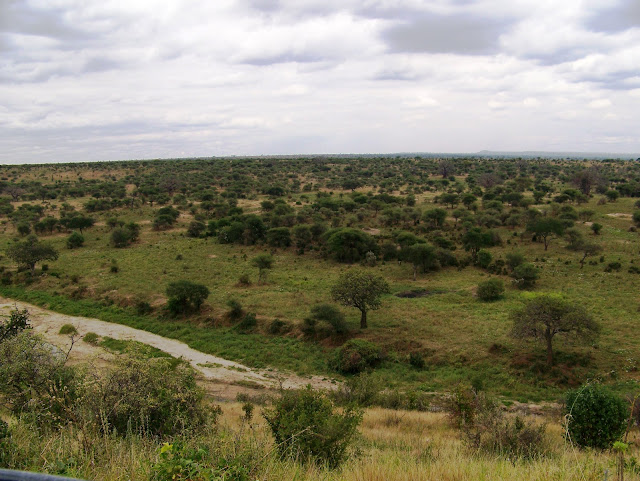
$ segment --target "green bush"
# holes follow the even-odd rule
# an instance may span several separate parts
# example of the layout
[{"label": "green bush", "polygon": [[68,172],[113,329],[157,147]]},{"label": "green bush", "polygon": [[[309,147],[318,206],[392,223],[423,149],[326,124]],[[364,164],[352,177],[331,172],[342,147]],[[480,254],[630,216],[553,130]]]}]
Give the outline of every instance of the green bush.
[{"label": "green bush", "polygon": [[66,242],[67,248],[72,249],[82,247],[84,243],[84,236],[78,232],[74,231],[73,233],[69,235]]},{"label": "green bush", "polygon": [[379,397],[383,387],[381,381],[368,373],[361,373],[361,374],[347,378],[345,382],[341,383],[337,390],[333,392],[333,398],[342,405],[357,405],[363,407],[371,406],[378,403]]},{"label": "green bush", "polygon": [[332,330],[337,334],[344,334],[348,330],[344,315],[338,308],[330,304],[320,304],[312,307],[309,318],[305,319],[305,325],[312,326],[315,328],[318,322],[322,322],[331,327]]},{"label": "green bush", "polygon": [[624,434],[627,424],[629,413],[628,403],[622,398],[600,385],[591,385],[584,386],[567,394],[565,410],[567,417],[567,434],[571,441],[580,446],[607,449]]},{"label": "green bush", "polygon": [[477,255],[477,265],[480,267],[485,269],[488,268],[491,263],[493,259],[492,255],[489,251],[485,250],[480,250]]},{"label": "green bush", "polygon": [[8,424],[0,419],[0,468],[9,467],[10,457],[11,459],[11,454],[14,449]]},{"label": "green bush", "polygon": [[30,324],[29,325],[30,319],[27,309],[23,309],[22,311],[16,309],[11,311],[9,319],[6,319],[0,323],[0,342],[14,336],[23,331],[32,328]]},{"label": "green bush", "polygon": [[94,346],[99,344],[99,337],[96,333],[92,332],[88,332],[90,333],[85,334],[83,338],[83,341]]},{"label": "green bush", "polygon": [[339,466],[345,459],[350,445],[362,418],[362,412],[354,407],[346,407],[340,412],[336,410],[332,401],[324,393],[307,388],[297,391],[284,391],[279,399],[275,401],[272,408],[265,410],[263,414],[271,430],[277,448],[281,457],[326,464],[330,469]]},{"label": "green bush", "polygon": [[151,481],[173,481],[177,480],[212,481],[250,481],[249,468],[240,463],[222,458],[218,459],[214,467],[208,458],[210,454],[206,448],[188,448],[181,442],[170,443],[164,443],[160,449],[158,462],[151,467]]},{"label": "green bush", "polygon": [[344,374],[355,374],[376,366],[382,361],[382,352],[380,347],[376,344],[372,342],[360,339],[351,339],[338,349],[331,363],[331,367]]},{"label": "green bush", "polygon": [[517,267],[525,262],[525,258],[523,254],[519,252],[511,252],[506,254],[506,263],[512,271]]},{"label": "green bush", "polygon": [[60,328],[59,333],[61,335],[76,335],[78,332],[76,328],[71,324],[65,324]]},{"label": "green bush", "polygon": [[529,263],[522,263],[513,269],[512,276],[514,279],[514,283],[518,288],[523,289],[527,289],[533,287],[539,276],[538,270],[533,264]]},{"label": "green bush", "polygon": [[477,288],[477,296],[480,300],[485,301],[492,301],[500,299],[504,293],[505,290],[503,281],[497,278],[493,278],[479,284]]},{"label": "green bush", "polygon": [[269,324],[268,329],[269,334],[275,335],[286,332],[290,329],[290,325],[284,321],[276,318]]},{"label": "green bush", "polygon": [[230,299],[227,303],[229,310],[226,314],[227,318],[232,321],[239,321],[245,314],[240,302],[234,299]]},{"label": "green bush", "polygon": [[235,326],[238,331],[245,333],[254,330],[257,325],[257,319],[255,313],[247,313],[237,325]]},{"label": "green bush", "polygon": [[207,287],[203,285],[184,280],[169,283],[166,292],[168,299],[168,308],[172,315],[187,314],[199,311],[203,303],[209,295],[209,291]]},{"label": "green bush", "polygon": [[418,369],[423,369],[426,365],[426,363],[422,354],[418,352],[411,352],[409,356],[409,364],[414,367]]},{"label": "green bush", "polygon": [[101,429],[124,436],[131,432],[148,436],[167,436],[179,434],[201,427],[209,420],[213,413],[204,402],[204,391],[197,385],[193,369],[185,363],[176,363],[171,359],[163,357],[154,358],[127,355],[116,360],[116,365],[103,380],[93,385],[86,399],[87,411],[92,414],[92,419],[99,421]]},{"label": "green bush", "polygon": [[518,416],[512,417],[506,415],[497,407],[496,409],[480,413],[476,425],[467,431],[467,442],[475,449],[509,458],[530,459],[536,459],[547,453],[548,449],[546,435],[546,424],[537,425]]},{"label": "green bush", "polygon": [[55,428],[65,424],[75,417],[74,413],[83,379],[75,369],[66,365],[66,357],[63,352],[30,331],[23,331],[0,342],[0,402],[13,413],[27,422],[31,422],[38,429]]},{"label": "green bush", "polygon": [[536,425],[521,418],[507,416],[495,400],[488,397],[467,385],[459,384],[448,400],[447,410],[452,423],[463,432],[465,441],[474,449],[511,458],[533,459],[545,454],[547,450],[546,425]]}]

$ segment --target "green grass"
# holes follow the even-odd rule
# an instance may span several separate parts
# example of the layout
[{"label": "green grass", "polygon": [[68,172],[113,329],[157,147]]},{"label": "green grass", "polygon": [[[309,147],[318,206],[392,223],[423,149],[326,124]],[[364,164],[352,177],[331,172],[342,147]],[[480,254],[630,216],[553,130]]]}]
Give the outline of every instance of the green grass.
[{"label": "green grass", "polygon": [[[69,315],[96,318],[151,332],[166,337],[180,340],[199,351],[239,361],[252,367],[264,368],[270,366],[292,370],[300,374],[308,374],[328,371],[321,349],[317,346],[289,338],[271,337],[266,338],[257,334],[238,334],[230,328],[209,328],[192,325],[186,322],[159,319],[149,316],[139,316],[132,313],[127,309],[114,306],[104,306],[92,300],[72,300],[60,295],[17,287],[1,286],[0,295],[35,304],[39,306]],[[127,341],[115,341],[119,343]]]},{"label": "green grass", "polygon": [[[510,337],[511,323],[509,316],[530,295],[510,287],[510,277],[502,277],[507,288],[503,299],[490,303],[482,303],[472,295],[476,286],[491,276],[478,268],[449,268],[413,279],[411,266],[395,262],[381,263],[370,269],[384,276],[392,286],[392,294],[384,297],[382,308],[369,314],[370,329],[358,333],[359,312],[355,309],[343,308],[353,334],[380,343],[391,358],[376,372],[390,387],[431,390],[450,389],[453,383],[481,377],[485,388],[503,396],[532,399],[556,399],[569,387],[587,379],[600,378],[624,391],[637,376],[632,366],[640,364],[640,335],[637,328],[640,275],[627,273],[629,265],[640,266],[638,234],[629,232],[630,220],[606,214],[633,212],[633,198],[597,206],[595,198],[581,207],[595,210],[594,221],[604,225],[601,236],[593,236],[589,226],[577,221],[576,226],[590,239],[603,244],[605,261],[579,268],[579,254],[565,249],[564,239],[553,239],[547,252],[542,244],[530,243],[530,236],[513,237],[511,229],[500,229],[505,245],[489,249],[495,258],[504,258],[507,252],[519,250],[542,271],[535,292],[557,292],[585,306],[604,327],[596,344],[586,346],[557,337],[558,367],[552,374],[539,371],[542,347],[539,343],[516,341]],[[213,239],[189,239],[182,233],[190,218],[182,219],[180,227],[166,232],[154,232],[144,223],[140,242],[122,250],[108,246],[109,229],[99,226],[85,232],[85,248],[69,250],[64,247],[64,234],[48,237],[60,251],[60,260],[50,263],[49,274],[29,287],[2,286],[0,292],[5,296],[32,302],[67,314],[91,317],[127,325],[186,342],[190,347],[254,366],[290,369],[303,374],[330,374],[326,360],[337,343],[329,340],[318,345],[291,337],[239,333],[224,323],[228,300],[237,299],[246,312],[256,313],[263,330],[275,317],[294,325],[301,323],[315,303],[330,302],[330,288],[347,266],[323,259],[317,252],[297,256],[293,249],[275,252],[275,262],[266,285],[256,285],[257,270],[249,264],[252,257],[266,250],[260,247],[217,244]],[[138,299],[157,307],[164,303],[167,284],[180,278],[204,284],[211,290],[205,311],[192,322],[136,314],[133,307]],[[428,367],[419,371],[409,366],[406,359],[411,351],[423,352]],[[131,210],[120,218],[140,221],[151,216],[151,208]],[[433,294],[414,299],[398,298],[393,294],[414,289],[426,289]],[[624,264],[620,272],[605,273],[604,267],[615,260]],[[237,286],[241,274],[249,274],[255,283],[249,287]],[[108,272],[113,258],[121,269],[117,274]],[[0,248],[9,243],[9,235],[0,236]],[[576,356],[589,362],[575,362]]]}]

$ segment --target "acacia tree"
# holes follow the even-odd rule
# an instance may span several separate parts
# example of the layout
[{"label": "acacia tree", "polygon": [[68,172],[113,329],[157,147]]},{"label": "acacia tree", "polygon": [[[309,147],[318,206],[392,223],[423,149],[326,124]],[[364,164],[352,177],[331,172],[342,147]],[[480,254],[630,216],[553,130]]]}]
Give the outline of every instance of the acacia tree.
[{"label": "acacia tree", "polygon": [[546,342],[547,364],[550,368],[553,364],[553,339],[557,333],[584,339],[592,337],[599,332],[599,326],[582,306],[573,304],[561,298],[546,295],[542,295],[528,301],[522,309],[512,313],[513,325],[512,336],[519,338],[535,338]]},{"label": "acacia tree", "polygon": [[19,264],[29,268],[32,275],[35,275],[35,267],[36,263],[45,260],[58,260],[58,253],[54,247],[47,243],[40,242],[35,235],[29,235],[24,241],[15,243],[7,249],[7,256]]},{"label": "acacia tree", "polygon": [[381,295],[390,292],[390,288],[387,282],[380,276],[361,270],[351,270],[341,275],[331,291],[333,300],[349,307],[355,307],[361,311],[360,329],[364,329],[368,327],[367,322],[367,312],[370,310],[375,310],[379,308],[381,304]]},{"label": "acacia tree", "polygon": [[535,234],[543,239],[545,251],[547,250],[551,238],[553,234],[560,236],[564,235],[565,228],[564,223],[559,219],[548,217],[542,217],[535,220],[527,226],[527,230]]},{"label": "acacia tree", "polygon": [[272,268],[274,262],[273,257],[269,254],[261,254],[253,258],[251,262],[253,266],[257,267],[259,271],[258,283],[265,282],[267,274],[266,271]]},{"label": "acacia tree", "polygon": [[402,259],[411,263],[413,267],[413,280],[416,281],[418,271],[421,267],[423,272],[426,272],[430,269],[435,267],[437,263],[436,251],[434,247],[425,243],[417,243],[402,249],[400,254]]}]

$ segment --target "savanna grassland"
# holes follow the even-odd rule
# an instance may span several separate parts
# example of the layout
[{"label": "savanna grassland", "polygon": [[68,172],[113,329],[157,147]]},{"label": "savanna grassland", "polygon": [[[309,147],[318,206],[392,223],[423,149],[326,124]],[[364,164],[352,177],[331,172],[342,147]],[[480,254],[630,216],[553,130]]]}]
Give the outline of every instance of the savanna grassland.
[{"label": "savanna grassland", "polygon": [[[293,480],[497,480],[600,480],[617,475],[638,480],[637,409],[629,414],[627,398],[638,396],[640,277],[640,163],[632,161],[547,159],[379,157],[356,157],[189,159],[0,167],[0,295],[67,314],[123,324],[184,342],[195,349],[253,367],[323,376],[339,387],[331,394],[308,391],[243,397],[217,408],[199,387],[196,375],[186,364],[152,349],[127,349],[134,343],[105,338],[83,339],[109,350],[116,360],[103,374],[67,363],[47,342],[25,330],[27,314],[18,310],[0,326],[0,366],[0,466],[94,479]],[[578,448],[572,441],[562,404],[568,391],[585,385],[610,387],[605,419],[618,416],[606,449],[618,439],[617,451]],[[515,333],[516,312],[540,298],[571,306],[571,315],[582,316],[589,336],[554,335],[552,359],[539,338]],[[378,279],[380,309],[369,308],[364,329],[360,310],[341,302],[335,287],[344,282],[346,272]],[[313,450],[284,451],[283,446],[310,433]],[[489,300],[485,295],[488,280],[495,291]]]},{"label": "savanna grassland", "polygon": [[[291,369],[304,374],[338,375],[326,364],[335,348],[354,336],[380,344],[387,358],[375,372],[390,388],[443,391],[456,382],[471,380],[506,398],[524,401],[555,400],[568,388],[589,379],[601,379],[624,391],[635,382],[640,349],[637,332],[640,275],[628,272],[640,259],[640,247],[633,221],[640,170],[637,163],[618,161],[596,162],[500,159],[462,159],[450,160],[377,158],[355,159],[227,159],[2,167],[6,210],[1,239],[4,249],[20,238],[17,226],[27,223],[34,232],[42,219],[78,215],[91,217],[95,225],[83,230],[84,246],[72,250],[65,246],[71,229],[60,225],[38,233],[60,253],[57,261],[44,261],[49,270],[33,278],[22,273],[11,276],[16,264],[6,256],[2,261],[5,271],[3,294],[79,314],[98,316],[112,310],[119,321],[187,341],[192,347],[255,366]],[[510,314],[535,293],[558,293],[584,306],[603,327],[599,338],[586,344],[556,337],[557,363],[551,370],[544,368],[544,346],[538,341],[517,341],[511,337]],[[370,312],[368,330],[358,330],[359,311],[344,307],[350,331],[345,335],[303,336],[299,327],[313,305],[332,302],[330,291],[339,274],[365,262],[365,251],[375,250],[375,260],[364,267],[384,277],[392,287],[379,310]],[[551,234],[547,251],[542,242],[533,242],[527,226],[535,214],[560,218],[603,249],[580,266],[581,253],[567,249],[564,235]],[[404,232],[446,247],[458,266],[435,262],[413,280],[411,263],[397,260],[398,236]],[[165,315],[166,286],[179,278],[206,285],[210,293],[200,314],[176,319]],[[342,227],[365,232],[369,244],[341,263],[327,245],[327,235]],[[462,239],[465,232],[476,226],[497,236],[496,245],[483,247],[493,258],[488,269],[476,266]],[[539,277],[532,289],[516,289],[503,262],[507,253],[518,252],[538,269]],[[225,316],[230,299],[237,300],[247,312],[255,313],[259,322],[254,332],[238,335]],[[479,282],[498,276],[507,284],[502,299],[483,303],[474,295]],[[115,222],[139,224],[139,239],[118,249],[110,241]],[[273,253],[274,263],[265,283],[259,283],[250,259],[263,252]],[[172,225],[154,225],[159,209],[170,206],[179,214]],[[268,326],[275,318],[285,322],[288,332],[268,335]],[[319,231],[299,242],[294,231],[299,224]],[[446,218],[441,224],[428,219],[428,210],[446,209]],[[425,367],[418,370],[406,361],[412,352],[424,357]],[[248,218],[260,219],[256,234],[241,223]],[[285,230],[285,240],[268,238],[269,229]],[[238,238],[224,239],[234,222],[240,225]],[[202,231],[190,237],[188,227],[201,221]],[[140,302],[151,307],[142,316],[135,311]],[[598,236],[589,228],[594,222],[603,225]],[[418,297],[397,297],[411,291],[421,291]],[[249,277],[250,286],[238,282],[243,274]],[[35,215],[26,211],[31,205],[40,209]],[[621,195],[607,197],[612,190]]]}]

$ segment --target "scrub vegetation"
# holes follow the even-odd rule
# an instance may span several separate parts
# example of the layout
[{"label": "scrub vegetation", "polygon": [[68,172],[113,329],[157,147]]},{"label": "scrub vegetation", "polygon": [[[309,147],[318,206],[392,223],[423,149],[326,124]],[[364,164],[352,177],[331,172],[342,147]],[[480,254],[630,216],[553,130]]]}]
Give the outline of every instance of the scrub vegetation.
[{"label": "scrub vegetation", "polygon": [[[25,327],[26,313],[16,311],[0,330],[0,344],[7,360],[20,358],[26,371],[2,364],[0,376],[21,380],[0,395],[7,427],[0,426],[0,460],[6,465],[98,479],[601,479],[606,468],[638,476],[633,440],[640,355],[640,238],[640,165],[637,161],[485,158],[375,157],[353,157],[197,159],[16,166],[0,166],[0,295],[65,313],[116,322],[184,341],[195,349],[249,365],[335,378],[340,387],[333,393],[307,391],[284,393],[265,408],[237,405],[211,406],[196,384],[192,371],[177,360],[142,352],[108,339],[84,339],[123,357],[115,371],[93,379]],[[595,451],[581,451],[579,439],[588,439],[588,428],[561,423],[564,400],[599,413],[615,408],[615,426],[606,428]],[[549,405],[544,421],[505,411],[519,403]],[[113,386],[134,386],[145,375],[138,396],[112,399]],[[38,437],[30,429],[36,419],[50,427]],[[137,453],[121,473],[111,472],[108,465],[120,466]],[[155,378],[168,369],[174,377],[163,384]],[[32,350],[38,360],[15,355]],[[139,404],[150,397],[158,401],[153,407]],[[47,377],[27,382],[29,372]],[[47,358],[39,374],[32,367]],[[616,457],[605,453],[616,443]]]}]

